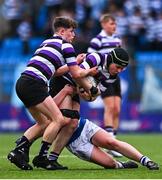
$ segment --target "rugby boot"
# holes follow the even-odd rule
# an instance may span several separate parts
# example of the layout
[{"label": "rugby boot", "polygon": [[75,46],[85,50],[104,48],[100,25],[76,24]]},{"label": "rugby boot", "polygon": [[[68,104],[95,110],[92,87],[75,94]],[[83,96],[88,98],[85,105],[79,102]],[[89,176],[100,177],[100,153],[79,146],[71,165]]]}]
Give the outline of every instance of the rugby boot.
[{"label": "rugby boot", "polygon": [[14,150],[13,150],[9,153],[7,157],[10,162],[14,164],[19,168],[23,170],[32,170],[33,168],[26,160],[26,154],[22,151],[16,149]]},{"label": "rugby boot", "polygon": [[67,170],[69,168],[66,166],[62,166],[64,165],[59,164],[57,160],[50,160],[51,164],[52,164],[58,168],[58,169],[63,170]]},{"label": "rugby boot", "polygon": [[148,161],[146,165],[147,168],[151,170],[159,170],[159,165],[156,163],[152,161]]},{"label": "rugby boot", "polygon": [[35,157],[34,158],[32,162],[34,166],[35,167],[40,168],[38,167],[48,170],[61,170],[62,169],[63,171],[63,167],[60,165],[59,167],[58,163],[54,162],[56,163],[50,161],[46,156],[39,156],[39,155]]},{"label": "rugby boot", "polygon": [[138,164],[132,161],[123,162],[119,161],[122,165],[124,169],[125,168],[130,169],[134,168],[138,168]]}]

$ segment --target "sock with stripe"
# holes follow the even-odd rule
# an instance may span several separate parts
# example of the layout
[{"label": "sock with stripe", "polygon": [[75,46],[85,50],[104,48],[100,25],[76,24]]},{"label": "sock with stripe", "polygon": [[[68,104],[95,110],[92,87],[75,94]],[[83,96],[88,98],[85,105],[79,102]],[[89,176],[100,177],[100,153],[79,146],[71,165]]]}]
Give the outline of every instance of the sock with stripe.
[{"label": "sock with stripe", "polygon": [[148,161],[152,161],[146,156],[142,156],[140,160],[140,163],[144,166],[146,166]]},{"label": "sock with stripe", "polygon": [[119,169],[123,169],[124,167],[122,163],[118,161],[116,161],[116,167],[114,168]]},{"label": "sock with stripe", "polygon": [[54,152],[50,152],[48,159],[51,161],[57,161],[57,160],[59,156],[60,155]]},{"label": "sock with stripe", "polygon": [[110,134],[113,136],[114,134],[113,127],[111,126],[106,126],[104,129]]},{"label": "sock with stripe", "polygon": [[41,145],[42,143],[41,148],[39,154],[39,156],[47,156],[49,148],[50,148],[51,145],[52,144],[45,141],[42,141]]}]

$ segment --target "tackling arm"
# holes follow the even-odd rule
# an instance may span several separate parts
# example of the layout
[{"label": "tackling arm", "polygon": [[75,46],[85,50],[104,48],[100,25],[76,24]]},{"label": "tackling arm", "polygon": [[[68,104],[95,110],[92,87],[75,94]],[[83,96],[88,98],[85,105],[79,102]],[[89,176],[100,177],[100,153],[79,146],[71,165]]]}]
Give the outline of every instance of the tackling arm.
[{"label": "tackling arm", "polygon": [[72,95],[74,92],[74,88],[73,87],[69,85],[65,85],[65,87],[54,97],[53,98],[53,99],[55,102],[57,106],[61,106],[60,105],[63,101],[67,95]]}]

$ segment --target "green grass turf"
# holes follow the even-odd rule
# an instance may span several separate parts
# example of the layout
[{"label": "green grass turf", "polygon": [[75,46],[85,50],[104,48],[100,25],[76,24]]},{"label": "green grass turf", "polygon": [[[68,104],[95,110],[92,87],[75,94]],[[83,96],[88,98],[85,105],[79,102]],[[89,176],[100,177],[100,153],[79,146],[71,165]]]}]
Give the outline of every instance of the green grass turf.
[{"label": "green grass turf", "polygon": [[[115,170],[111,169],[107,170],[97,165],[80,160],[76,157],[71,154],[66,150],[64,150],[59,159],[59,162],[69,167],[69,170],[58,171],[48,171],[41,169],[36,169],[35,167],[33,171],[24,171],[20,170],[6,159],[8,152],[15,146],[14,142],[19,135],[20,134],[0,134],[0,179],[58,179],[162,179],[162,170],[156,171],[152,171],[147,169],[139,164],[139,169],[125,169]],[[162,167],[162,134],[147,134],[129,135],[120,135],[118,138],[132,144],[133,145],[140,150],[143,154],[147,155],[155,161]],[[32,159],[37,153],[39,149],[40,141],[36,141],[33,145],[31,149],[31,155],[30,159]],[[124,160],[127,158],[123,158],[120,160]]]}]

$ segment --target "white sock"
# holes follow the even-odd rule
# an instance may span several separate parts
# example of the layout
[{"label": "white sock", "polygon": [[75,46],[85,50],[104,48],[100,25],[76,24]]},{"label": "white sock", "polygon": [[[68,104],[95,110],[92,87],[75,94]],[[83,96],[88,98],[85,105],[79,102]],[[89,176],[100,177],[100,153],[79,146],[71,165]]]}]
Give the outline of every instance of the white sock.
[{"label": "white sock", "polygon": [[140,163],[144,166],[146,166],[148,161],[152,161],[146,156],[142,156],[140,160]]},{"label": "white sock", "polygon": [[116,161],[116,167],[114,168],[119,169],[123,169],[124,168],[122,163],[118,161]]}]

